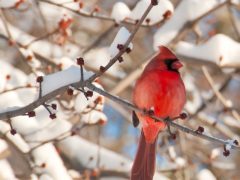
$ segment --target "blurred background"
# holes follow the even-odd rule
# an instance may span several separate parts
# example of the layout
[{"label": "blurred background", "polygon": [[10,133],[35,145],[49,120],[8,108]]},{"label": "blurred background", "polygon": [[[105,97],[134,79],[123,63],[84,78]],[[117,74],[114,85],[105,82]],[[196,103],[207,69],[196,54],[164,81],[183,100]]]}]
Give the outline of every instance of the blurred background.
[{"label": "blurred background", "polygon": [[[116,64],[96,81],[108,92],[121,98],[131,101],[131,94],[134,83],[143,70],[144,64],[156,51],[156,44],[161,43],[171,48],[184,63],[184,67],[181,72],[187,91],[187,103],[184,110],[190,116],[185,120],[178,120],[177,122],[195,130],[200,126],[204,127],[204,133],[220,138],[239,140],[240,126],[240,78],[239,74],[240,60],[240,45],[239,12],[240,6],[238,1],[198,0],[173,0],[166,2],[172,4],[173,9],[167,17],[163,16],[166,11],[159,12],[161,17],[155,24],[147,23],[140,27],[132,42],[133,46],[131,53],[123,55],[124,62]],[[74,64],[79,56],[84,58],[86,70],[97,72],[101,65],[106,65],[110,58],[108,49],[121,26],[125,26],[131,33],[138,19],[127,17],[118,22],[113,13],[113,7],[120,2],[128,6],[131,12],[139,1],[131,0],[118,1],[90,0],[58,0],[22,0],[18,1],[0,1],[0,54],[1,68],[0,95],[1,113],[6,107],[19,106],[14,100],[15,95],[19,97],[30,89],[32,94],[21,100],[20,106],[27,104],[37,96],[38,88],[34,78],[40,75],[46,75],[63,70]],[[67,121],[68,132],[72,132],[75,127],[74,135],[82,138],[92,144],[96,144],[97,152],[87,159],[79,146],[73,152],[74,144],[68,147],[67,139],[71,134],[59,140],[61,132],[54,129],[53,121],[48,119],[48,113],[38,118],[38,112],[35,120],[41,128],[53,128],[47,133],[34,135],[35,126],[21,128],[22,124],[27,123],[28,118],[17,119],[13,118],[12,123],[6,123],[9,127],[13,125],[30,149],[39,143],[41,147],[49,143],[54,147],[72,179],[129,179],[130,168],[122,169],[117,166],[108,171],[108,161],[122,161],[113,158],[107,159],[98,152],[107,149],[127,159],[128,164],[135,157],[140,129],[132,127],[131,118],[131,110],[101,96],[95,98],[101,97],[101,107],[97,110],[100,114],[84,117],[96,109],[90,105],[83,108],[78,108],[77,101],[83,101],[79,92],[74,92],[74,96],[69,96],[65,93],[58,96],[53,100],[59,108],[57,115],[57,122]],[[172,139],[167,130],[159,134],[157,162],[157,172],[167,179],[239,179],[239,151],[231,150],[228,157],[223,156],[224,146],[207,141],[171,128],[176,135],[176,139]],[[0,168],[0,179],[25,179],[42,178],[63,179],[57,173],[41,160],[36,160],[41,156],[33,151],[23,153],[6,135],[9,131],[1,131],[1,143],[6,144],[5,150],[0,153],[0,159],[8,163],[13,172],[12,176],[6,176]],[[159,35],[170,39],[164,40],[157,40]],[[119,13],[124,11],[125,6],[120,6]],[[170,31],[177,34],[171,36],[167,35]],[[75,153],[79,152],[77,160]],[[223,55],[216,59],[218,54]],[[82,128],[83,123],[88,125]],[[18,70],[24,75],[20,76]],[[91,118],[95,120],[93,124]]]}]

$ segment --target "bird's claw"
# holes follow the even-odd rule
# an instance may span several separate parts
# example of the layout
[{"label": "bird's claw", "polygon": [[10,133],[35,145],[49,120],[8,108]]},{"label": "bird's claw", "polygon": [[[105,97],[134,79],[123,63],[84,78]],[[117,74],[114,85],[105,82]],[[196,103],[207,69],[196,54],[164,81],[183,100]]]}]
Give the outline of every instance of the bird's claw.
[{"label": "bird's claw", "polygon": [[134,127],[137,127],[139,124],[139,120],[137,116],[135,111],[133,111],[132,114],[132,122]]}]

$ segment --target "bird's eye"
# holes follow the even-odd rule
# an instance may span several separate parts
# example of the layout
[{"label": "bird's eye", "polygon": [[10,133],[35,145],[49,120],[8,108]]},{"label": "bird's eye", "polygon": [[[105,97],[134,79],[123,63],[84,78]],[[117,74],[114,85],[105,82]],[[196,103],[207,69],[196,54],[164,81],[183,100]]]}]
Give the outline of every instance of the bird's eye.
[{"label": "bird's eye", "polygon": [[174,58],[172,59],[165,59],[164,62],[169,70],[173,69],[172,68],[172,63],[176,61],[178,61],[178,59]]}]

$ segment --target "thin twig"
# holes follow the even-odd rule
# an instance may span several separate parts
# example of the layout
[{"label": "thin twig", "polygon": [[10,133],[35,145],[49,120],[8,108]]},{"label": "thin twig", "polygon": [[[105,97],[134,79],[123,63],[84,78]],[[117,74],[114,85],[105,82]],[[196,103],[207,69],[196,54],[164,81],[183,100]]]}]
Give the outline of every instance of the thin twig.
[{"label": "thin twig", "polygon": [[202,70],[208,82],[216,96],[224,106],[225,108],[230,109],[231,109],[231,112],[234,118],[240,121],[240,116],[238,112],[233,108],[232,102],[226,99],[222,94],[216,87],[214,83],[214,81],[211,76],[206,67],[204,66],[203,65]]},{"label": "thin twig", "polygon": [[[149,116],[155,120],[162,121],[160,122],[165,122],[169,125],[178,129],[186,133],[199,137],[212,142],[220,144],[228,144],[228,141],[216,138],[205,134],[201,134],[193,130],[182,125],[180,125],[170,120],[164,119],[154,116]],[[89,83],[85,85],[90,89],[116,102],[118,102],[118,103],[128,107],[128,108],[138,112],[145,113],[144,110],[140,109],[127,101],[114,96],[101,89],[96,87],[93,85]],[[240,147],[238,146],[234,146],[231,148],[235,149],[240,150]]]},{"label": "thin twig", "polygon": [[[105,71],[107,71],[111,66],[117,62],[119,57],[120,57],[124,54],[130,43],[134,37],[136,33],[140,27],[145,18],[153,7],[153,6],[151,3],[147,8],[143,14],[141,18],[137,24],[134,28],[126,42],[125,41],[124,46],[122,50],[118,50],[120,51],[116,54],[116,56],[111,59],[108,64],[104,67]],[[98,71],[100,72],[96,73],[88,79],[91,83],[93,81],[104,73],[105,72]]]},{"label": "thin twig", "polygon": [[227,7],[231,23],[232,23],[232,26],[234,30],[237,37],[237,40],[240,40],[240,33],[237,25],[236,18],[233,13],[233,12],[231,8],[233,7],[229,4]]},{"label": "thin twig", "polygon": [[[66,6],[64,6],[64,4],[57,3],[46,0],[38,0],[41,2],[47,3],[55,6],[60,7],[76,14],[80,16],[88,18],[93,18],[107,21],[114,22],[115,24],[115,19],[112,18],[106,15],[101,14],[97,13],[97,14],[95,13],[83,11],[81,9],[79,10],[75,10]],[[136,26],[134,25],[136,25],[136,21],[128,19],[125,20],[120,23],[132,25]],[[141,24],[140,26],[145,27],[150,27],[158,25],[163,22],[164,22],[164,20],[150,25],[145,25]]]},{"label": "thin twig", "polygon": [[25,89],[34,88],[38,88],[35,86],[19,86],[14,88],[8,89],[6,89],[1,92],[0,93],[1,94],[2,94],[13,91],[21,89]]}]

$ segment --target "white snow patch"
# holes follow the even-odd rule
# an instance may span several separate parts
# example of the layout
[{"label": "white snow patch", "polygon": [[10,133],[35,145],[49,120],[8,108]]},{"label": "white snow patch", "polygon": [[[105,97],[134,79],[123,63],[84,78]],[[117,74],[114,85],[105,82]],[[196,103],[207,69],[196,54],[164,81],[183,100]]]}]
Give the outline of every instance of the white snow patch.
[{"label": "white snow patch", "polygon": [[[95,92],[93,92],[93,96],[92,97],[88,97],[88,100],[83,93],[78,94],[78,95],[75,100],[75,104],[74,107],[76,111],[80,113],[84,111],[88,111],[92,109],[94,106],[94,110],[95,109],[102,111],[104,103],[104,96],[101,95]],[[99,84],[94,82],[93,85],[94,85],[99,88],[103,90],[103,87]],[[98,100],[96,99],[99,98],[101,99],[101,103],[98,103],[96,107],[96,105],[94,101]],[[85,91],[89,90],[87,89],[89,88],[85,88]]]},{"label": "white snow patch", "polygon": [[[79,82],[81,78],[80,73],[80,68],[76,66],[71,66],[71,67],[65,70],[54,73],[43,77],[42,88],[42,95],[45,95],[61,87],[77,82]],[[84,70],[84,81],[92,75],[92,73]]]},{"label": "white snow patch", "polygon": [[[148,19],[151,21],[148,23],[145,21],[144,20],[143,24],[149,24],[150,25],[155,24],[160,21],[164,19],[163,15],[168,11],[170,11],[172,15],[174,8],[172,4],[169,0],[160,0],[158,3],[158,5],[153,7],[147,16],[146,19]],[[145,11],[151,2],[151,0],[143,0],[139,1],[132,11],[129,17],[130,19],[139,20],[142,16]]]},{"label": "white snow patch", "polygon": [[[91,68],[96,70],[99,71],[100,66],[103,66],[107,64],[111,58],[109,51],[107,47],[102,47],[104,48],[93,49],[91,50],[84,56],[85,64]],[[107,72],[108,73],[116,77],[124,78],[125,74],[119,65],[119,63],[116,63],[115,65],[110,68]]]},{"label": "white snow patch", "polygon": [[193,78],[190,74],[186,74],[183,78],[183,80],[185,84],[186,89],[190,95],[191,92],[192,99],[190,102],[190,100],[186,103],[185,107],[188,112],[192,114],[196,111],[201,104],[202,102],[201,94],[200,93],[196,87],[194,83],[195,83]]},{"label": "white snow patch", "polygon": [[14,172],[9,163],[7,162],[9,161],[4,160],[0,160],[0,170],[1,168],[0,175],[1,179],[6,180],[17,180],[17,179],[14,174]]},{"label": "white snow patch", "polygon": [[[111,57],[113,57],[117,55],[119,51],[119,49],[117,47],[119,44],[124,45],[128,39],[131,34],[130,33],[125,27],[122,27],[118,32],[109,48],[109,53]],[[133,48],[133,44],[131,42],[128,47],[131,49]]]},{"label": "white snow patch", "polygon": [[199,171],[197,175],[197,180],[216,180],[216,178],[210,170],[206,169],[202,169],[201,171],[200,169],[200,173]]},{"label": "white snow patch", "polygon": [[167,45],[170,41],[174,39],[184,25],[189,21],[191,21],[197,18],[217,5],[218,1],[216,0],[200,0],[202,1],[196,0],[183,0],[185,1],[181,1],[174,13],[171,19],[168,21],[162,26],[159,29],[154,35],[154,47],[157,51],[159,45]]},{"label": "white snow patch", "polygon": [[131,12],[129,8],[125,3],[121,2],[116,2],[118,3],[115,3],[112,10],[111,15],[112,18],[115,19],[116,22],[119,23],[125,19],[125,18],[129,16]]},{"label": "white snow patch", "polygon": [[215,149],[212,149],[210,157],[212,160],[218,157],[221,153],[222,149],[218,148],[213,148]]},{"label": "white snow patch", "polygon": [[9,8],[13,7],[18,3],[22,1],[23,0],[0,0],[0,8]]},{"label": "white snow patch", "polygon": [[12,143],[14,143],[16,147],[18,147],[21,152],[25,153],[29,152],[30,148],[28,145],[20,135],[18,134],[12,135],[9,131],[6,135],[8,139],[12,141]]},{"label": "white snow patch", "polygon": [[81,121],[82,121],[88,124],[95,124],[99,122],[100,120],[104,122],[101,123],[105,123],[107,122],[107,118],[105,114],[103,112],[95,110],[92,110],[91,112],[84,114],[81,116]]},{"label": "white snow patch", "polygon": [[66,169],[64,166],[63,162],[58,154],[58,153],[55,148],[52,144],[46,144],[34,150],[32,153],[35,159],[36,164],[41,165],[44,163],[46,164],[46,167],[41,169],[42,173],[45,174],[43,173],[49,174],[49,176],[53,179],[59,179],[70,180],[71,178],[68,174]]},{"label": "white snow patch", "polygon": [[0,154],[6,150],[7,150],[8,146],[6,142],[7,141],[5,141],[1,139],[0,140]]},{"label": "white snow patch", "polygon": [[240,50],[240,44],[229,37],[225,35],[221,34],[217,34],[209,39],[208,41],[202,44],[196,45],[186,42],[179,42],[176,47],[176,52],[181,55],[198,59],[215,62],[218,65],[222,67],[240,67],[240,60],[239,62],[240,56],[239,52]]}]

